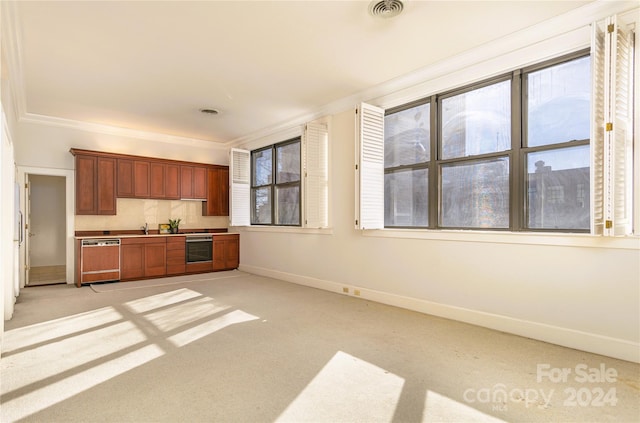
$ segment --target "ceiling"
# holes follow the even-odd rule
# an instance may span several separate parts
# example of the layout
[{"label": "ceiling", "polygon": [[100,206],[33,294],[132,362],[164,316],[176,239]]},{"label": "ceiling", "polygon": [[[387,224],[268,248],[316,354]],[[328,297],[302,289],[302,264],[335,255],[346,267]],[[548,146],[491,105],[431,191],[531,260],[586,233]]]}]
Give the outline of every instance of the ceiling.
[{"label": "ceiling", "polygon": [[[375,18],[368,13],[369,1],[87,1],[28,1],[14,3],[15,27],[25,113],[221,143],[227,143],[311,114],[336,101],[356,95],[370,88],[584,5],[590,1],[405,1],[403,14],[391,19]],[[199,111],[203,108],[218,109],[219,115],[205,115]]]}]

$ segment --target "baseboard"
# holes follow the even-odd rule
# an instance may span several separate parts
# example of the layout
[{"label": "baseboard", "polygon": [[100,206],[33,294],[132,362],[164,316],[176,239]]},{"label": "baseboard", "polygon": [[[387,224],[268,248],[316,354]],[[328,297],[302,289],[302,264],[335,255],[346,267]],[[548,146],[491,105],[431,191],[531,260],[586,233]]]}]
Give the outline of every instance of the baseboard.
[{"label": "baseboard", "polygon": [[571,348],[637,363],[640,363],[640,343],[600,335],[576,330],[489,313],[383,292],[294,274],[250,265],[241,265],[239,270],[252,274],[269,277],[306,286],[364,299],[398,307],[422,313],[450,319],[513,334]]}]

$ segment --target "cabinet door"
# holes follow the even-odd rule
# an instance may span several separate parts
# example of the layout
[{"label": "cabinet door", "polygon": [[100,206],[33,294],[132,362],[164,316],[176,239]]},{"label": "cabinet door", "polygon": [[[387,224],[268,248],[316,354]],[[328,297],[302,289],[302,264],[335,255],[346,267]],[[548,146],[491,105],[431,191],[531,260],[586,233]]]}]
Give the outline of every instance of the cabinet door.
[{"label": "cabinet door", "polygon": [[234,269],[238,268],[239,264],[239,238],[240,237],[236,236],[225,241],[225,264],[227,269]]},{"label": "cabinet door", "polygon": [[213,266],[214,271],[221,270],[229,270],[237,268],[239,265],[239,235],[236,234],[232,235],[220,235],[214,236]]},{"label": "cabinet door", "polygon": [[128,198],[134,197],[134,181],[133,160],[127,159],[117,159],[117,197]]},{"label": "cabinet door", "polygon": [[97,157],[93,156],[80,155],[76,155],[75,161],[76,165],[76,215],[93,215],[97,214]]},{"label": "cabinet door", "polygon": [[134,163],[134,196],[137,198],[149,198],[149,175],[150,169],[149,162],[145,161],[139,161],[135,160]]},{"label": "cabinet door", "polygon": [[144,263],[145,261],[144,270],[144,274],[146,277],[157,276],[162,276],[166,275],[166,242],[163,238],[163,242],[151,243],[145,244]]},{"label": "cabinet door", "polygon": [[180,199],[180,166],[178,165],[166,164],[165,183],[165,199]]},{"label": "cabinet door", "polygon": [[104,215],[116,215],[116,159],[112,158],[98,157],[97,160],[97,214]]},{"label": "cabinet door", "polygon": [[181,198],[189,199],[193,197],[193,166],[181,166],[180,169],[181,174],[180,176]]},{"label": "cabinet door", "polygon": [[165,199],[166,170],[166,165],[161,163],[150,162],[150,198],[160,198]]},{"label": "cabinet door", "polygon": [[226,242],[222,239],[217,239],[217,237],[214,237],[213,246],[213,271],[221,270],[225,270],[226,266],[226,261],[225,246]]},{"label": "cabinet door", "polygon": [[217,187],[218,199],[217,198],[219,216],[229,216],[229,168],[219,169],[219,175]]},{"label": "cabinet door", "polygon": [[208,190],[206,202],[203,202],[203,216],[229,216],[229,207],[228,184],[229,172],[228,168],[210,168],[208,171]]},{"label": "cabinet door", "polygon": [[198,199],[207,199],[207,176],[208,176],[206,167],[193,167],[193,198]]},{"label": "cabinet door", "polygon": [[124,244],[121,245],[121,279],[133,279],[145,277],[144,266],[144,244],[140,243]]}]

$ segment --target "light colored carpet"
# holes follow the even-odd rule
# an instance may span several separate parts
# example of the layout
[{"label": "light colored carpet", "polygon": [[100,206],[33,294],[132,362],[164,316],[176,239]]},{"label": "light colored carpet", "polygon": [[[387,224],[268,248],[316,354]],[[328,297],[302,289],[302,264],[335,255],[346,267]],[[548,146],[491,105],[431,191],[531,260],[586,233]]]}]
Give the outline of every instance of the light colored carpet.
[{"label": "light colored carpet", "polygon": [[90,286],[92,290],[98,293],[110,292],[118,290],[133,289],[168,285],[185,284],[190,282],[210,280],[225,278],[241,277],[243,273],[237,270],[217,272],[209,273],[160,278],[134,281],[101,283],[91,284]]},{"label": "light colored carpet", "polygon": [[[468,422],[472,421],[547,422],[636,422],[640,416],[639,365],[561,347],[354,298],[239,272],[239,276],[97,293],[89,287],[53,286],[21,291],[13,320],[6,322],[1,362],[0,422],[321,422]],[[591,369],[610,369],[608,380],[590,382],[579,379],[584,366]],[[564,369],[570,372],[564,380],[551,378]]]}]

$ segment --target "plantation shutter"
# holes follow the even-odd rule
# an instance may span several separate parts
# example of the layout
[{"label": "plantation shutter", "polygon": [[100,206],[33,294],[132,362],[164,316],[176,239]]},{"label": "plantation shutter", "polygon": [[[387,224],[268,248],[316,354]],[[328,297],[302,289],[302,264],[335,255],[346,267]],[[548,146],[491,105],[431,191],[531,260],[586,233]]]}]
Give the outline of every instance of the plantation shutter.
[{"label": "plantation shutter", "polygon": [[356,162],[356,214],[355,225],[357,229],[384,229],[384,110],[362,102],[356,112]]},{"label": "plantation shutter", "polygon": [[230,168],[230,182],[231,186],[230,193],[231,196],[230,201],[231,205],[230,216],[230,226],[250,226],[250,152],[246,150],[235,149],[231,149]]},{"label": "plantation shutter", "polygon": [[632,80],[633,48],[632,32],[625,30],[616,20],[616,16],[593,24],[592,46],[593,80],[593,109],[592,160],[591,166],[592,176],[592,234],[617,236],[630,234],[632,229],[632,107]]},{"label": "plantation shutter", "polygon": [[305,212],[305,227],[316,228],[324,228],[328,226],[328,129],[325,123],[310,122],[306,125],[304,137],[303,156],[305,184],[304,188],[305,196],[304,208]]}]

